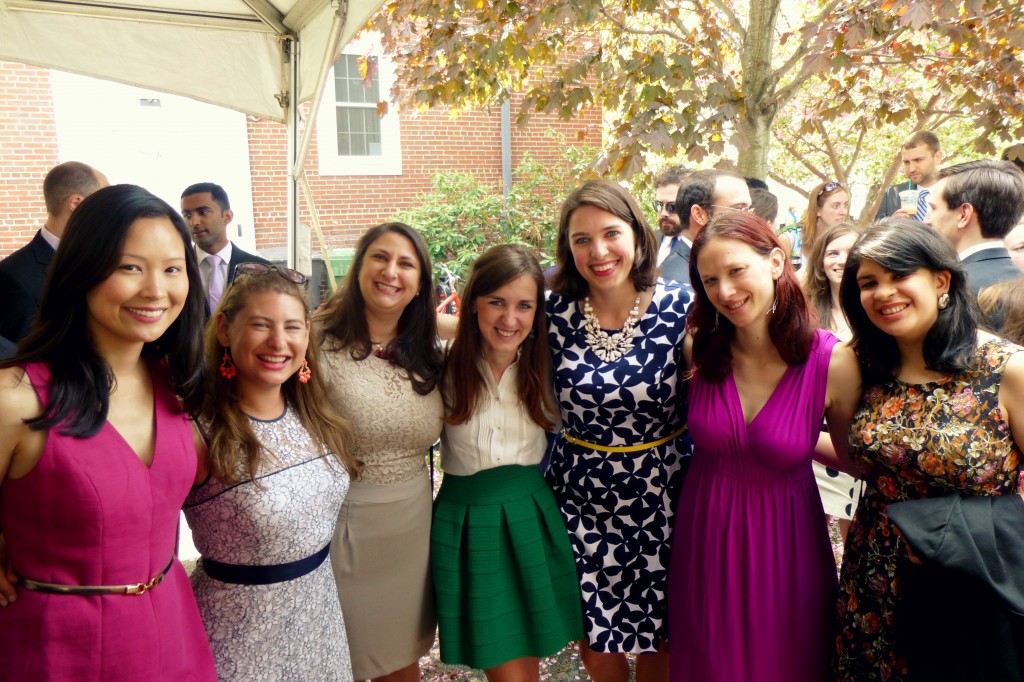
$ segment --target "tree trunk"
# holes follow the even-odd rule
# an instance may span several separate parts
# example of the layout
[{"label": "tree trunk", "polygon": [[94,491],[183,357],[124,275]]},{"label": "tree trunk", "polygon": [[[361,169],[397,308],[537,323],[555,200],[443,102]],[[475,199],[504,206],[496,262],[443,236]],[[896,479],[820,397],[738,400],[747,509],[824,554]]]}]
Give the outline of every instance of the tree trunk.
[{"label": "tree trunk", "polygon": [[776,39],[775,28],[779,14],[780,0],[752,0],[749,4],[748,23],[743,39],[741,56],[744,100],[744,106],[737,124],[744,143],[739,152],[738,165],[739,172],[745,176],[763,179],[767,177],[768,156],[771,140],[770,131],[777,110],[772,102],[775,87],[772,77],[772,62],[773,50]]}]

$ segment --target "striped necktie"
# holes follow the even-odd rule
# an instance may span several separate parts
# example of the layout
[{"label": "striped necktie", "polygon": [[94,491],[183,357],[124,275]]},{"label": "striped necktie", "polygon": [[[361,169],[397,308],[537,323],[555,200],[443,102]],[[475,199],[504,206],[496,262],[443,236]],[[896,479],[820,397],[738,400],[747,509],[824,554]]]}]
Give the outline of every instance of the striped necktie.
[{"label": "striped necktie", "polygon": [[930,190],[922,188],[918,197],[917,212],[914,217],[915,220],[922,222],[927,214],[928,210],[928,197],[930,194]]}]

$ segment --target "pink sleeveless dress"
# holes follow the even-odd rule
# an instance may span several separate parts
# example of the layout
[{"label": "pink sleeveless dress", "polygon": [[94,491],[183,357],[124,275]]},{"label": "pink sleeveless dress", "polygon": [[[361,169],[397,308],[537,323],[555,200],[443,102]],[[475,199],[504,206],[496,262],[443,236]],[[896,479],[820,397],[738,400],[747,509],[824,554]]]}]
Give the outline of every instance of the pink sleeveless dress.
[{"label": "pink sleeveless dress", "polygon": [[695,448],[677,511],[669,581],[670,674],[672,682],[825,682],[829,649],[832,640],[837,576],[822,506],[812,472],[811,459],[822,421],[829,361],[837,338],[819,329],[805,365],[789,367],[762,410],[746,425],[732,373],[719,385],[694,377],[690,382],[688,424]]},{"label": "pink sleeveless dress", "polygon": [[[8,549],[16,574],[42,582],[86,586],[130,584],[147,581],[165,568],[175,552],[179,512],[195,477],[196,456],[189,422],[165,384],[161,370],[154,366],[156,449],[148,469],[109,422],[90,438],[78,440],[51,429],[39,463],[25,476],[3,482],[0,507]],[[198,681],[216,680],[213,660],[187,576],[176,557],[161,584],[141,595],[111,595],[91,596],[40,593],[17,587],[17,602],[0,611],[0,680],[98,682],[135,680]],[[25,369],[43,404],[48,398],[49,368],[42,364],[30,364]]]}]

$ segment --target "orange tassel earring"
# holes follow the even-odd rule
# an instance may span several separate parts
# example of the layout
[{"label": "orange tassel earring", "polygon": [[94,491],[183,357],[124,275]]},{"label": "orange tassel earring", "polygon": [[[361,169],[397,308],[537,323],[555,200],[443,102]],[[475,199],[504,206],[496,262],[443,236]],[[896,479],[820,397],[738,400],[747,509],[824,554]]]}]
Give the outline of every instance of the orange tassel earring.
[{"label": "orange tassel earring", "polygon": [[227,348],[225,347],[222,362],[219,368],[219,372],[225,379],[229,381],[235,377],[237,373],[237,368],[234,364]]}]

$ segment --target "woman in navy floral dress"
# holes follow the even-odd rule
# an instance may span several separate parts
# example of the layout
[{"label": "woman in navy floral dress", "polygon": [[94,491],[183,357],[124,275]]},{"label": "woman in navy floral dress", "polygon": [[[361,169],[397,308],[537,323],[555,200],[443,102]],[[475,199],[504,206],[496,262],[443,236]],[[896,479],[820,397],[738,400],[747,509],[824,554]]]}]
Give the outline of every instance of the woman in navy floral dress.
[{"label": "woman in navy floral dress", "polygon": [[685,402],[678,390],[681,343],[691,290],[657,281],[656,238],[634,199],[616,183],[600,180],[579,186],[563,204],[557,241],[558,270],[548,304],[555,387],[564,429],[556,440],[547,474],[566,520],[581,579],[587,638],[581,645],[581,659],[595,682],[625,682],[630,672],[625,653],[637,654],[637,680],[667,680],[665,593],[674,507],[682,482],[684,457],[690,452],[684,432]]},{"label": "woman in navy floral dress", "polygon": [[[841,287],[842,304],[854,333],[854,346],[862,365],[865,392],[850,432],[850,458],[862,469],[866,486],[848,536],[841,576],[838,609],[840,626],[833,663],[835,680],[856,682],[933,679],[908,666],[905,624],[920,615],[908,610],[907,592],[919,590],[901,538],[886,512],[891,503],[948,495],[987,496],[1015,493],[1021,473],[1021,452],[1017,445],[1024,436],[1024,357],[1020,347],[977,330],[976,308],[957,255],[946,239],[930,228],[910,220],[891,219],[875,224],[856,241],[848,257]],[[944,615],[934,621],[940,631],[928,653],[930,662],[947,661],[951,670],[972,650],[985,650],[965,643],[993,641],[954,615],[961,606],[948,583],[932,599]],[[947,679],[985,679],[981,674]]]}]

